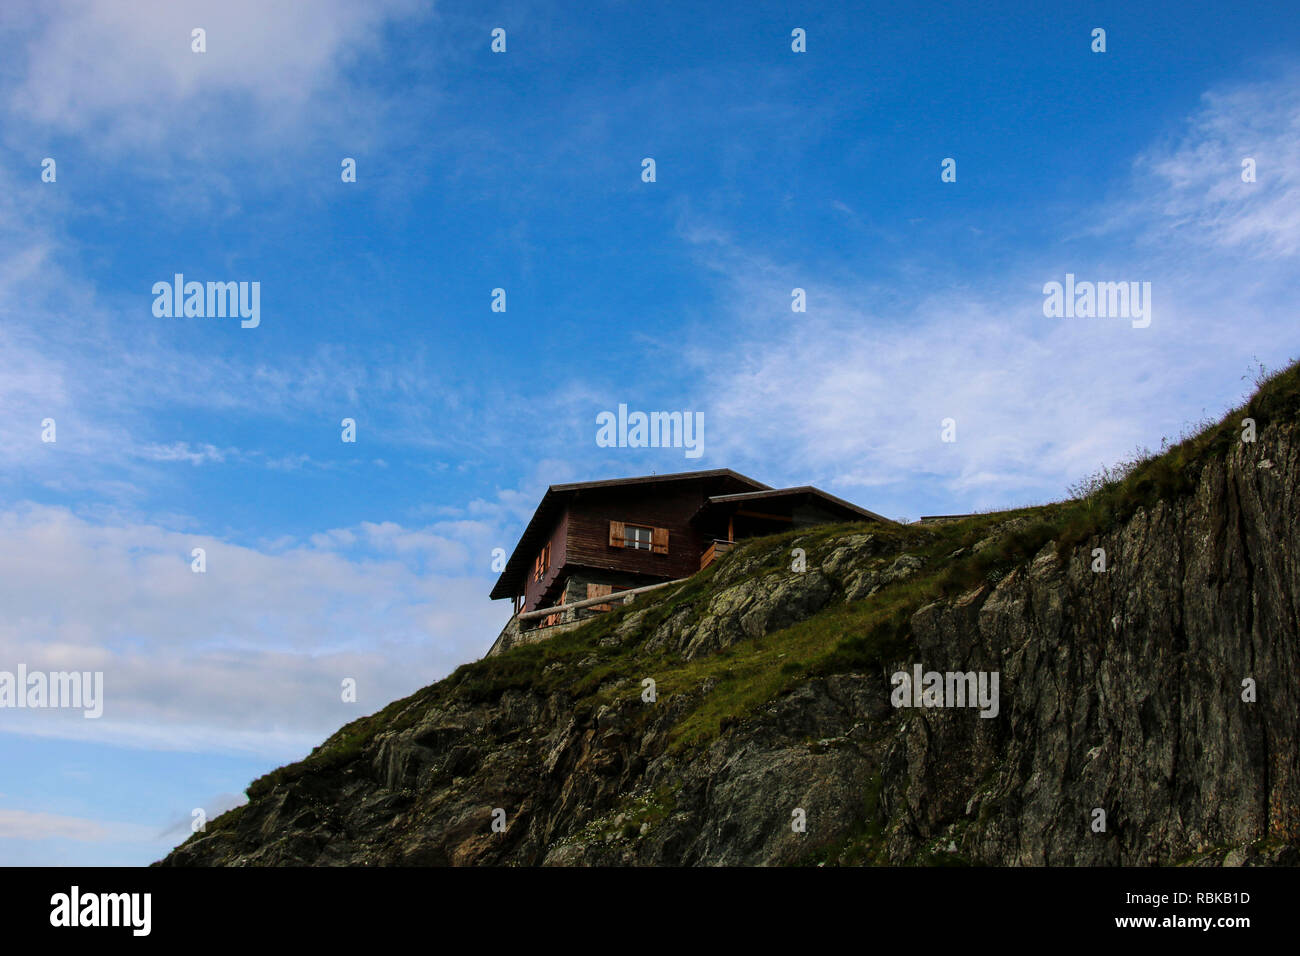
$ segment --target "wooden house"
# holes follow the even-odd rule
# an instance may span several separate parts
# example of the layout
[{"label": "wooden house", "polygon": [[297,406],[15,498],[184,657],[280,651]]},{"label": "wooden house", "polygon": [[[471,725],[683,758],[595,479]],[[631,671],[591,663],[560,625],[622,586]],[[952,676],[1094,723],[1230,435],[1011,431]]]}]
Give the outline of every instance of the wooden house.
[{"label": "wooden house", "polygon": [[511,622],[517,632],[575,622],[612,606],[598,598],[686,578],[704,567],[739,540],[800,527],[843,522],[877,522],[887,519],[810,486],[775,489],[728,469],[555,485],[547,490],[492,591],[492,599],[511,598],[515,610]]}]

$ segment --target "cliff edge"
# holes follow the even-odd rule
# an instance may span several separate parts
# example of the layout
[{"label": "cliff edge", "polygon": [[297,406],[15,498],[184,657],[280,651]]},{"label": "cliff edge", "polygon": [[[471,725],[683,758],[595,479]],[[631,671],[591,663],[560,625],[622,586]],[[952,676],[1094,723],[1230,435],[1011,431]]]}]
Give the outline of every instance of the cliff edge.
[{"label": "cliff edge", "polygon": [[[1100,477],[1070,502],[925,526],[835,526],[764,539],[740,547],[685,583],[664,589],[553,639],[465,665],[445,679],[339,730],[307,758],[252,783],[249,803],[218,818],[171,853],[162,865],[604,864],[966,864],[1005,865],[1300,863],[1300,532],[1300,372],[1295,365],[1264,383],[1246,405],[1175,446]],[[996,715],[970,706],[899,706],[899,673],[997,674]]]}]

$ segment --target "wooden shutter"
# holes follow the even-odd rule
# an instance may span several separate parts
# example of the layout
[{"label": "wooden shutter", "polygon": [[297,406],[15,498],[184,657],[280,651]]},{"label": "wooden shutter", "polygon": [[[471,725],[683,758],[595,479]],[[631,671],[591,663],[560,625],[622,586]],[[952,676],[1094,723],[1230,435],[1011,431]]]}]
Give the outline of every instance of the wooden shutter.
[{"label": "wooden shutter", "polygon": [[609,543],[611,547],[623,548],[626,547],[625,538],[625,526],[624,522],[610,520]]},{"label": "wooden shutter", "polygon": [[652,549],[654,554],[668,554],[669,531],[665,528],[656,527],[652,529]]},{"label": "wooden shutter", "polygon": [[[611,585],[603,584],[587,583],[587,597],[592,598],[605,596],[611,594],[613,589]],[[603,611],[608,611],[612,609],[612,604],[600,604],[591,606],[594,610]]]}]

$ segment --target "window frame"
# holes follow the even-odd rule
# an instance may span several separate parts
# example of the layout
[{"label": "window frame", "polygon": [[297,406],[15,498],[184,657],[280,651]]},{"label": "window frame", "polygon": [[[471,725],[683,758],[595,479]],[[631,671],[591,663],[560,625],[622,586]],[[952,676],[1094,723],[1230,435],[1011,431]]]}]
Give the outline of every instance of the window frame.
[{"label": "window frame", "polygon": [[[653,552],[654,527],[650,526],[645,526],[624,522],[624,548],[631,550]],[[633,534],[634,531],[644,533],[644,538],[639,534]]]}]

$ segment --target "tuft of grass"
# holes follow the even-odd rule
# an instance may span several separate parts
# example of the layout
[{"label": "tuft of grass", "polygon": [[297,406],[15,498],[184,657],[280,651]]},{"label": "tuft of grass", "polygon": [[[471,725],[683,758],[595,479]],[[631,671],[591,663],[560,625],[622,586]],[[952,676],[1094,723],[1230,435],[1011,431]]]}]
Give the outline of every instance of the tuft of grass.
[{"label": "tuft of grass", "polygon": [[1258,390],[1243,404],[1229,411],[1216,423],[1207,418],[1186,428],[1176,443],[1164,438],[1159,454],[1141,447],[1126,460],[1071,485],[1072,500],[1063,509],[1057,543],[1060,555],[1133,516],[1139,509],[1193,494],[1206,464],[1223,459],[1240,446],[1244,419],[1254,418],[1257,434],[1273,423],[1295,423],[1300,417],[1300,364],[1293,360],[1283,371],[1271,375],[1262,364],[1252,376]]}]

